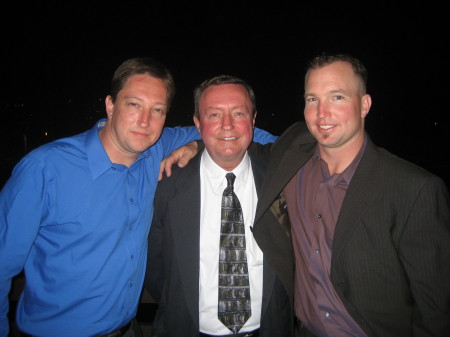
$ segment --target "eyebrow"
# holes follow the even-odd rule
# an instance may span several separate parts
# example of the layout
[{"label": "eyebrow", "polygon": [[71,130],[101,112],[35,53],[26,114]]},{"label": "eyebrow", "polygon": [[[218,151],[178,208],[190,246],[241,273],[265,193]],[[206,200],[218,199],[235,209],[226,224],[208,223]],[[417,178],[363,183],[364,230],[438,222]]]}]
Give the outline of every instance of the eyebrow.
[{"label": "eyebrow", "polygon": [[[221,107],[215,106],[211,106],[206,108],[206,111],[213,110],[223,110],[226,109]],[[231,107],[231,110],[238,109],[243,109],[247,110],[247,107],[244,105],[238,105]]]},{"label": "eyebrow", "polygon": [[[333,89],[335,90],[328,91],[327,94],[339,94],[350,95],[346,90],[342,89]],[[304,96],[305,98],[309,96],[313,96],[316,97],[317,95],[313,93],[305,93]]]},{"label": "eyebrow", "polygon": [[[145,100],[141,98],[136,96],[124,96],[125,99],[135,99],[139,101],[143,101]],[[155,102],[154,106],[155,105],[162,105],[167,107],[168,105],[167,103],[159,102]]]}]

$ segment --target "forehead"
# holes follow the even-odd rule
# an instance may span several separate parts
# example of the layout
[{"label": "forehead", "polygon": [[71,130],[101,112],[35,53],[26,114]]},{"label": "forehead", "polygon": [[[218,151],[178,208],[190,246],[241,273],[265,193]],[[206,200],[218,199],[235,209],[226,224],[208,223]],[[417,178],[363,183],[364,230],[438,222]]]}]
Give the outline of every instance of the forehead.
[{"label": "forehead", "polygon": [[359,83],[357,76],[354,74],[352,66],[348,62],[338,61],[316,69],[311,69],[308,73],[305,79],[305,88],[307,92],[313,88],[322,88],[326,86],[348,87]]},{"label": "forehead", "polygon": [[129,77],[126,81],[120,92],[121,94],[126,93],[133,92],[145,95],[150,95],[167,96],[167,90],[164,82],[160,79],[147,74],[136,74]]},{"label": "forehead", "polygon": [[202,95],[200,99],[200,108],[203,109],[226,106],[242,106],[251,107],[251,101],[249,96],[246,90],[242,85],[236,84],[222,84],[220,85],[214,85],[206,88]]}]

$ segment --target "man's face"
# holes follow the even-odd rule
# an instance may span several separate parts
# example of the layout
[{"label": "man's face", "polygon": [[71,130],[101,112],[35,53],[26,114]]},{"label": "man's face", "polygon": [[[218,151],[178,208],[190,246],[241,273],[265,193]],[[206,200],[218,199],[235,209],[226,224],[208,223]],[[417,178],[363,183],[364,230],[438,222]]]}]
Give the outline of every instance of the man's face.
[{"label": "man's face", "polygon": [[253,134],[255,118],[252,114],[253,106],[247,92],[243,86],[236,84],[224,84],[207,87],[200,99],[199,106],[199,118],[194,117],[194,121],[199,131],[205,145],[206,149],[213,160],[220,166],[226,170],[231,171],[240,163],[245,153],[253,138]]},{"label": "man's face", "polygon": [[359,79],[354,73],[351,65],[346,62],[338,61],[318,69],[310,70],[305,82],[305,105],[304,116],[309,129],[317,140],[321,149],[330,149],[334,148],[347,149],[359,149],[364,139],[364,120],[370,108],[371,102],[370,95],[362,95],[361,83]]},{"label": "man's face", "polygon": [[168,108],[167,104],[167,91],[163,81],[148,75],[137,74],[130,77],[122,89],[118,94],[115,103],[109,95],[106,99],[106,107],[108,118],[109,128],[104,145],[109,155],[120,159],[123,158],[131,158],[134,160],[145,150],[154,144],[160,137],[164,124]]}]

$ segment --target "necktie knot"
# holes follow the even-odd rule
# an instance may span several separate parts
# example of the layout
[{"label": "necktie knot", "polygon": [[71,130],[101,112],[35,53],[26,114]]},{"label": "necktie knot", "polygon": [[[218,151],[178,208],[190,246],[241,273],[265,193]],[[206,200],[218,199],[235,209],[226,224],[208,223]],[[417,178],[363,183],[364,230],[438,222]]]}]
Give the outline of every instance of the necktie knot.
[{"label": "necktie knot", "polygon": [[232,173],[231,172],[226,174],[227,183],[227,187],[233,189],[233,186],[236,176]]}]

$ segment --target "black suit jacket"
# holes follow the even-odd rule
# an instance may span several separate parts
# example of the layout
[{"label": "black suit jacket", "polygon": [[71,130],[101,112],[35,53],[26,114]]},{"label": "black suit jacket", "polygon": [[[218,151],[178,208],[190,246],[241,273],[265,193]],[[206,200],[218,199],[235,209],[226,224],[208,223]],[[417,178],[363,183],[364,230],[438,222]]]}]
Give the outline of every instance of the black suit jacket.
[{"label": "black suit jacket", "polygon": [[[450,216],[448,191],[442,179],[375,146],[369,139],[365,152],[348,188],[336,225],[332,249],[331,280],[334,287],[349,313],[369,336],[391,337],[408,336],[450,336]],[[273,146],[266,177],[261,190],[254,225],[254,236],[265,255],[275,267],[289,293],[293,295],[294,260],[289,221],[282,190],[291,179],[313,154],[316,143],[306,131],[305,123],[299,122],[287,129]]]},{"label": "black suit jacket", "polygon": [[[155,212],[149,236],[149,251],[145,287],[158,303],[159,307],[152,328],[155,336],[188,337],[198,337],[199,331],[199,269],[200,183],[200,161],[202,150],[189,163],[185,168],[181,169],[174,167],[171,178],[166,178],[159,182],[155,197]],[[263,267],[263,298],[261,312],[260,337],[290,336],[293,334],[293,320],[292,303],[290,299],[268,260],[264,258]],[[255,182],[257,191],[261,185],[266,166],[266,162],[250,154]]]}]

